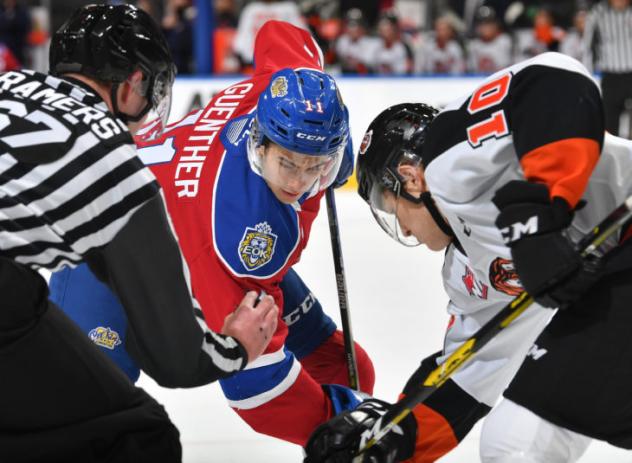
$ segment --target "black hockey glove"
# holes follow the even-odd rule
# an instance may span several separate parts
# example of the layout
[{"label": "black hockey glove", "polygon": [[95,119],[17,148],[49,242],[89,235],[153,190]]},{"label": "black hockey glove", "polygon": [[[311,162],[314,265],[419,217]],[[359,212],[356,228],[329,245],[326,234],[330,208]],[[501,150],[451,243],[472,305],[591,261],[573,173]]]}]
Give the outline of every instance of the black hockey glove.
[{"label": "black hockey glove", "polygon": [[584,260],[563,232],[570,225],[573,215],[567,202],[558,196],[550,200],[548,188],[543,184],[515,180],[509,182],[497,191],[492,200],[501,212],[496,220],[496,225],[500,230],[506,243],[510,247],[515,268],[524,289],[543,307],[567,307],[580,297],[582,293],[598,280],[601,275],[601,268],[597,261]]},{"label": "black hockey glove", "polygon": [[381,418],[391,409],[392,405],[377,399],[369,399],[362,402],[358,407],[353,410],[343,412],[318,427],[311,436],[305,448],[305,463],[394,463],[410,458],[414,452],[417,430],[417,424],[413,414],[410,414],[374,445],[356,458],[357,451],[383,426]]}]

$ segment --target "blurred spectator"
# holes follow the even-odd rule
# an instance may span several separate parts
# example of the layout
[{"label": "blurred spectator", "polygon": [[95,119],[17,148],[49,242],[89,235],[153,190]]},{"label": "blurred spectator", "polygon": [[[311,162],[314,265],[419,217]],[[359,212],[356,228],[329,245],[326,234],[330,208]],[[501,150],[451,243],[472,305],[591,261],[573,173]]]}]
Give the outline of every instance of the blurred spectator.
[{"label": "blurred spectator", "polygon": [[503,31],[501,24],[495,13],[491,8],[485,6],[480,8],[477,18],[476,25],[476,37],[470,41],[468,49],[468,67],[470,72],[487,74],[492,73],[508,66],[512,63],[512,42],[510,36]]},{"label": "blurred spectator", "polygon": [[573,28],[570,29],[562,40],[560,46],[560,52],[561,52],[581,61],[584,55],[583,40],[583,36],[587,12],[586,10],[580,9],[575,14],[573,20]]},{"label": "blurred spectator", "polygon": [[296,26],[306,28],[297,5],[294,1],[274,0],[255,0],[244,7],[241,13],[233,46],[233,50],[242,63],[242,68],[252,66],[254,41],[256,35],[258,31],[264,23],[270,20],[279,20],[288,22]]},{"label": "blurred spectator", "polygon": [[334,64],[336,59],[335,46],[336,40],[341,33],[342,25],[339,14],[339,0],[303,0],[299,2],[302,15],[307,25],[310,32],[320,47],[323,52],[326,65]]},{"label": "blurred spectator", "polygon": [[235,0],[215,0],[214,4],[215,12],[215,22],[216,26],[213,33],[213,44],[214,48],[213,55],[214,59],[213,68],[214,73],[219,74],[232,74],[241,72],[241,60],[237,57],[233,51],[233,44],[236,32],[238,21],[237,5],[235,4]]},{"label": "blurred spectator", "polygon": [[163,30],[173,56],[179,74],[190,74],[194,72],[193,61],[193,27],[194,11],[191,4],[191,0],[168,0],[165,13],[162,22]]},{"label": "blurred spectator", "polygon": [[584,48],[585,52],[584,63],[589,69],[596,69],[602,72],[601,84],[606,124],[606,130],[616,135],[619,135],[619,126],[621,113],[626,109],[626,101],[632,104],[632,7],[629,0],[610,0],[600,2],[591,9],[587,15],[584,36]]},{"label": "blurred spectator", "polygon": [[456,17],[452,14],[446,14],[436,19],[434,23],[434,33],[425,39],[418,52],[415,62],[415,68],[416,72],[426,74],[457,74],[464,73],[466,66],[463,49],[460,43],[456,40],[457,34],[455,24]]},{"label": "blurred spectator", "polygon": [[381,11],[389,9],[393,6],[393,1],[375,0],[340,0],[340,5],[341,15],[344,17],[350,10],[355,9],[360,10],[364,19],[366,26],[371,31],[376,25]]},{"label": "blurred spectator", "polygon": [[339,62],[343,73],[356,74],[367,74],[374,64],[372,60],[377,43],[377,39],[368,36],[366,24],[361,10],[357,9],[351,9],[346,13],[344,31],[337,41],[335,47]]},{"label": "blurred spectator", "polygon": [[21,67],[20,64],[9,48],[3,44],[0,44],[0,72],[4,72],[18,69]]},{"label": "blurred spectator", "polygon": [[565,35],[565,31],[556,25],[552,12],[547,8],[540,8],[537,12],[534,19],[533,34],[536,41],[544,51],[558,51],[561,42]]},{"label": "blurred spectator", "polygon": [[215,28],[237,28],[238,22],[238,18],[237,9],[235,4],[235,0],[214,0],[215,22]]},{"label": "blurred spectator", "polygon": [[418,0],[397,0],[395,9],[399,17],[399,27],[403,37],[407,40],[407,43],[411,44],[419,40],[421,31],[428,32],[432,27],[433,22],[429,20],[430,12],[430,6],[425,2],[421,2]]},{"label": "blurred spectator", "polygon": [[530,9],[527,17],[532,18],[530,28],[521,28],[514,31],[514,44],[515,52],[514,61],[519,61],[530,58],[539,54],[549,51],[559,51],[560,44],[565,35],[565,31],[559,27],[556,26],[554,17],[551,11],[548,7],[542,7],[535,9]]},{"label": "blurred spectator", "polygon": [[0,4],[0,42],[6,45],[21,65],[26,66],[30,65],[26,61],[26,50],[27,40],[31,27],[31,20],[28,8],[16,0],[2,0]]},{"label": "blurred spectator", "polygon": [[379,39],[375,48],[373,61],[374,71],[378,74],[409,74],[412,72],[413,58],[411,47],[403,40],[400,32],[398,16],[393,12],[386,12],[381,15],[377,29]]},{"label": "blurred spectator", "polygon": [[494,11],[502,27],[506,27],[505,18],[505,14],[510,7],[520,6],[521,9],[524,9],[523,2],[508,0],[443,0],[450,11],[454,12],[462,19],[465,33],[468,37],[472,37],[476,35],[476,26],[479,14],[482,7],[487,7]]},{"label": "blurred spectator", "polygon": [[573,25],[573,20],[575,13],[578,9],[587,9],[581,5],[591,0],[541,0],[541,7],[549,10],[553,17],[557,26],[565,30],[570,29]]},{"label": "blurred spectator", "polygon": [[[556,25],[564,29],[571,28],[573,16],[577,9],[587,8],[580,6],[592,0],[514,0],[516,1],[498,0],[493,5],[491,0],[486,0],[486,4],[493,7],[498,15],[504,19],[505,26],[509,28],[533,28],[534,20],[539,11],[543,9],[547,10],[552,16]],[[499,3],[505,2],[507,6],[502,13],[498,11]]]},{"label": "blurred spectator", "polygon": [[463,22],[464,26],[464,30],[466,37],[473,37],[475,34],[475,27],[476,13],[483,4],[485,0],[443,0],[443,6],[441,10],[436,13],[441,16],[446,11],[453,11]]}]

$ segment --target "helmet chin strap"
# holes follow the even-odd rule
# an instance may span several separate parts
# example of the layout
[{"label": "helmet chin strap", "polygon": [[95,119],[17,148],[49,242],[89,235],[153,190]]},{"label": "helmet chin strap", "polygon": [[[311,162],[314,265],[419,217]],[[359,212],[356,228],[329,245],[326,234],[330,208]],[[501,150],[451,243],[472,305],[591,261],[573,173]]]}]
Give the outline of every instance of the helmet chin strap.
[{"label": "helmet chin strap", "polygon": [[138,122],[151,110],[151,104],[148,100],[145,107],[138,115],[134,116],[121,112],[118,107],[118,101],[117,94],[120,83],[116,82],[112,84],[110,93],[111,103],[112,101],[113,114],[118,118],[124,123],[127,124],[131,122]]},{"label": "helmet chin strap", "polygon": [[429,191],[421,193],[420,200],[428,210],[431,216],[437,225],[441,230],[445,234],[450,237],[454,237],[454,233],[449,225],[445,220],[438,209]]}]

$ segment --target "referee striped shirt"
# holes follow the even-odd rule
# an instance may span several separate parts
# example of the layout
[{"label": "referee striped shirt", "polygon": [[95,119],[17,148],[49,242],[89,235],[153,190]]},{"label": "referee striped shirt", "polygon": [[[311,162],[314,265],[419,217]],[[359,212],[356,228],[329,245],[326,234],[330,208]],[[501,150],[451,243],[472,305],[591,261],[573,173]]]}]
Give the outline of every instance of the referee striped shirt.
[{"label": "referee striped shirt", "polygon": [[591,9],[587,16],[583,39],[585,52],[584,63],[588,69],[611,73],[625,73],[632,72],[632,5],[623,10],[617,10],[611,7],[607,1],[602,1]]},{"label": "referee striped shirt", "polygon": [[[0,74],[0,255],[33,268],[44,268],[54,271],[64,266],[74,266],[85,260],[88,254],[108,245],[141,207],[160,194],[160,188],[154,176],[137,155],[135,144],[127,127],[110,113],[104,101],[81,82],[58,78],[24,69]],[[207,326],[197,302],[191,295],[188,270],[177,247],[174,236],[175,253],[169,243],[164,243],[167,254],[160,257],[172,269],[182,269],[181,278],[174,272],[169,287],[147,288],[146,280],[159,281],[169,274],[148,261],[146,275],[129,275],[130,269],[110,269],[112,279],[126,283],[117,285],[117,295],[132,308],[137,324],[130,320],[140,347],[136,355],[141,367],[164,384],[179,387],[204,384],[243,369],[247,361],[247,352],[233,338],[212,332]]]},{"label": "referee striped shirt", "polygon": [[0,254],[35,268],[41,267],[55,271],[62,266],[78,264],[89,251],[108,244],[143,203],[158,193],[159,187],[153,175],[137,157],[134,143],[127,127],[109,113],[101,98],[81,87],[51,76],[30,71],[0,74]]}]

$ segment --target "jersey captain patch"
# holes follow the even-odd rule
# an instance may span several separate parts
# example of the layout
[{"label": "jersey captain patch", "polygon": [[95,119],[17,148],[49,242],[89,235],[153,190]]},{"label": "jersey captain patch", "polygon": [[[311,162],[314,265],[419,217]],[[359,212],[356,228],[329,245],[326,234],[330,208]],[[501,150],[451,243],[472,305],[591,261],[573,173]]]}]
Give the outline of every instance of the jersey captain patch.
[{"label": "jersey captain patch", "polygon": [[257,224],[254,228],[250,227],[246,228],[242,239],[239,244],[239,257],[245,268],[250,271],[261,267],[270,261],[274,253],[277,237],[272,231],[271,227],[265,222]]}]

